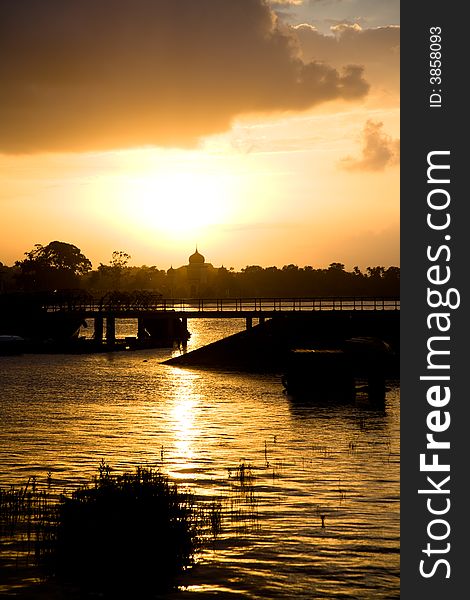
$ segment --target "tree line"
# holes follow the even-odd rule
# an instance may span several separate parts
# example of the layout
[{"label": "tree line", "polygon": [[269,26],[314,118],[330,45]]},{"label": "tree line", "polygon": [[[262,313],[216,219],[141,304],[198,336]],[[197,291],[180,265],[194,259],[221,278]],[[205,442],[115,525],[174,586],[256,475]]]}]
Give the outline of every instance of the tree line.
[{"label": "tree line", "polygon": [[[0,289],[1,293],[14,292],[48,292],[56,290],[83,290],[95,295],[102,295],[111,291],[133,292],[138,291],[151,291],[165,297],[184,295],[184,289],[174,289],[171,279],[165,270],[152,266],[143,265],[139,267],[129,266],[131,255],[121,250],[114,251],[108,263],[102,263],[94,270],[90,260],[73,244],[53,240],[45,246],[37,244],[11,267],[0,264]],[[320,296],[399,296],[400,268],[395,266],[369,266],[364,273],[358,267],[346,272],[344,263],[334,262],[325,268],[301,267],[291,264],[280,267],[263,267],[251,264],[238,272],[220,267],[198,292],[201,297],[297,297]]]}]

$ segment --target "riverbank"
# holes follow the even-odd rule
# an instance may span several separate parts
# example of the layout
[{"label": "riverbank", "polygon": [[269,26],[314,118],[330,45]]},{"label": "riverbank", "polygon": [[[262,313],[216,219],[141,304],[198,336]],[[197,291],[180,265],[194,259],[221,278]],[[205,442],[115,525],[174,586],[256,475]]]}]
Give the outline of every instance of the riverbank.
[{"label": "riverbank", "polygon": [[302,316],[293,315],[276,318],[189,352],[163,362],[167,365],[196,368],[214,368],[250,372],[282,373],[290,363],[292,350],[300,348],[307,349],[342,349],[347,345],[346,341],[351,338],[368,336],[382,340],[390,347],[391,352],[387,365],[387,374],[391,377],[397,377],[399,372],[398,356],[399,352],[399,332],[396,327],[397,322],[384,322],[379,327],[371,321],[356,319],[355,323],[349,318],[325,318],[322,314],[322,321]]},{"label": "riverbank", "polygon": [[162,343],[151,339],[140,340],[136,337],[130,336],[131,337],[118,338],[112,342],[103,341],[99,342],[93,339],[84,337],[76,339],[57,341],[39,341],[23,340],[14,344],[11,348],[5,347],[1,349],[0,356],[28,354],[89,354],[143,350],[167,348],[172,348],[167,342]]}]

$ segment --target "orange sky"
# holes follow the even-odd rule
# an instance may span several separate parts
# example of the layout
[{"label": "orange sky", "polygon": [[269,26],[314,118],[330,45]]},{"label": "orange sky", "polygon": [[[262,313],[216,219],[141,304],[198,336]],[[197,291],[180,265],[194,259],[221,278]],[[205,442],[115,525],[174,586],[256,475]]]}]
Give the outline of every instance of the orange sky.
[{"label": "orange sky", "polygon": [[3,87],[0,103],[0,205],[2,217],[1,262],[11,264],[36,244],[59,240],[76,244],[96,265],[109,260],[114,249],[131,253],[133,263],[167,268],[185,263],[196,243],[211,263],[238,269],[248,264],[325,266],[332,262],[344,262],[346,266],[399,265],[399,47],[398,2],[377,0],[271,2],[271,6],[260,0],[164,0],[127,2],[123,0],[21,2],[31,7],[21,16],[16,2],[6,0],[0,4],[0,65]]}]

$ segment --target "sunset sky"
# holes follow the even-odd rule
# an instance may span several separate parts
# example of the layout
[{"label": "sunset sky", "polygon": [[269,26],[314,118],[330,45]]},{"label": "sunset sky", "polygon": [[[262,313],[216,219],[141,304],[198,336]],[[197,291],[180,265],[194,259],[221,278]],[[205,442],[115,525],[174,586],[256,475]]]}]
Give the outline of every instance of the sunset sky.
[{"label": "sunset sky", "polygon": [[399,264],[399,0],[137,0],[2,0],[0,7],[0,205],[1,215],[0,262],[11,265],[36,244],[57,240],[74,243],[96,266],[108,262],[114,249],[130,253],[133,265],[181,266],[196,245],[211,263],[239,269],[249,264],[326,267],[331,262],[344,262],[347,268]]}]

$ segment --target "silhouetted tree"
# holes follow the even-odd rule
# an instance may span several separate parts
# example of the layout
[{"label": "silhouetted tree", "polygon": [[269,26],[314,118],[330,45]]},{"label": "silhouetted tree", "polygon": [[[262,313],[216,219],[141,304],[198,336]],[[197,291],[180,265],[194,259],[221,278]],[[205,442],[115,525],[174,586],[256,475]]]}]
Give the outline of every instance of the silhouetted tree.
[{"label": "silhouetted tree", "polygon": [[113,251],[111,261],[110,260],[111,267],[118,269],[122,269],[126,267],[131,257],[129,254],[123,251]]},{"label": "silhouetted tree", "polygon": [[398,281],[400,280],[400,268],[399,268],[395,266],[392,266],[385,270],[383,274],[383,278]]},{"label": "silhouetted tree", "polygon": [[400,268],[394,267],[385,270],[384,267],[368,267],[367,275],[363,274],[357,266],[350,272],[345,270],[345,265],[340,262],[333,262],[326,268],[318,269],[308,266],[301,268],[294,264],[285,265],[280,269],[276,267],[269,267],[265,268],[255,265],[245,267],[240,273],[234,273],[234,284],[238,284],[239,295],[246,296],[275,297],[342,296],[399,296],[399,278]]},{"label": "silhouetted tree", "polygon": [[[52,241],[48,246],[37,245],[12,267],[0,266],[0,291],[13,291],[19,287],[26,290],[47,290],[79,287],[95,292],[149,292],[174,297],[183,296],[188,292],[184,285],[176,285],[165,271],[153,266],[128,266],[131,256],[122,250],[114,250],[108,264],[101,263],[96,270],[90,272],[91,264],[75,245]],[[342,262],[331,262],[327,268],[313,268],[310,264],[303,267],[291,263],[279,268],[273,265],[265,268],[258,265],[248,265],[239,272],[221,267],[201,291],[201,295],[223,297],[304,297],[327,296],[398,296],[400,291],[400,267],[369,266],[363,274],[357,265],[349,273]]]},{"label": "silhouetted tree", "polygon": [[0,262],[0,293],[16,289],[16,277],[19,271],[17,267],[9,267]]},{"label": "silhouetted tree", "polygon": [[143,290],[154,290],[165,291],[166,283],[166,279],[165,281],[166,274],[164,270],[160,270],[155,266],[149,266],[143,265],[140,267],[134,267],[128,268],[129,272],[129,282],[132,288],[132,289]]},{"label": "silhouetted tree", "polygon": [[333,271],[338,271],[343,272],[345,269],[345,265],[342,263],[336,262],[334,262],[330,264],[328,270]]},{"label": "silhouetted tree", "polygon": [[383,277],[385,270],[386,269],[382,266],[370,267],[369,265],[366,270],[368,274],[369,277],[375,279],[380,279]]},{"label": "silhouetted tree", "polygon": [[214,281],[214,287],[216,291],[217,296],[226,297],[231,296],[234,289],[234,277],[232,273],[224,267],[220,267],[218,271]]},{"label": "silhouetted tree", "polygon": [[101,263],[97,269],[97,273],[92,276],[90,282],[92,286],[102,289],[115,290],[121,289],[122,285],[123,276],[128,267],[127,266],[131,257],[127,252],[115,250],[113,253],[108,265]]},{"label": "silhouetted tree", "polygon": [[76,245],[58,241],[53,241],[45,246],[38,244],[30,251],[25,253],[26,258],[14,264],[21,269],[18,278],[21,287],[28,290],[46,290],[74,288],[79,286],[80,277],[92,269],[92,264]]}]

